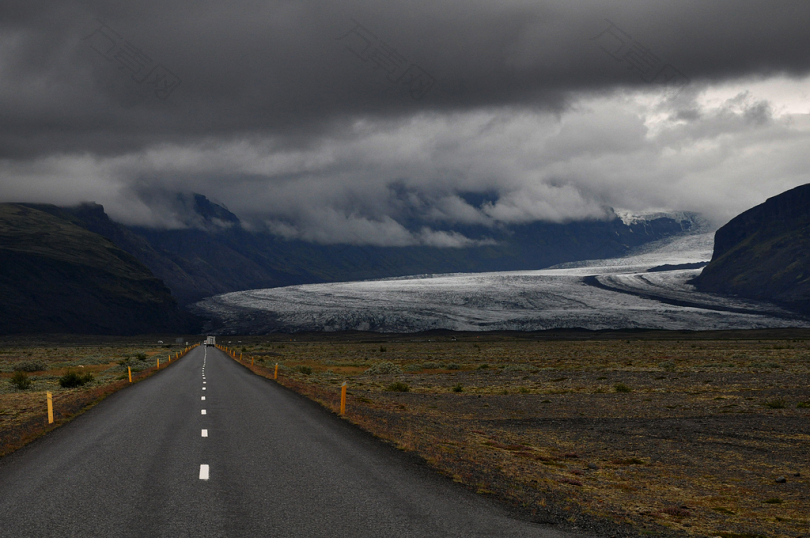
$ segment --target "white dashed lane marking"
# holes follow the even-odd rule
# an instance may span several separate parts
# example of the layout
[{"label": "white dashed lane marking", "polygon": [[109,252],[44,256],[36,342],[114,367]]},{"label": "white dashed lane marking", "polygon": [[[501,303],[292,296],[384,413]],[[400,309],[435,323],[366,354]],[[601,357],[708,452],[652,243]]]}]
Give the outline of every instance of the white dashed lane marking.
[{"label": "white dashed lane marking", "polygon": [[204,401],[206,400],[206,397],[205,396],[201,396],[201,400]]},{"label": "white dashed lane marking", "polygon": [[201,410],[201,415],[206,415],[206,410],[204,409]]},{"label": "white dashed lane marking", "polygon": [[202,429],[201,432],[201,436],[204,437],[208,437],[208,430],[206,429]]},{"label": "white dashed lane marking", "polygon": [[201,464],[200,467],[199,479],[202,480],[208,480],[209,478],[209,465],[205,464]]}]

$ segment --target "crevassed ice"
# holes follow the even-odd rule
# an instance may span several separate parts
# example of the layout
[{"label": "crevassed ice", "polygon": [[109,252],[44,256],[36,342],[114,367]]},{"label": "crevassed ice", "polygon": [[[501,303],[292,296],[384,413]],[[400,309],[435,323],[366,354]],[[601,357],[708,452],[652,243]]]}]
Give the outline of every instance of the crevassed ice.
[{"label": "crevassed ice", "polygon": [[[620,328],[649,328],[691,330],[761,328],[808,325],[805,321],[769,304],[727,298],[696,292],[687,282],[701,270],[680,270],[648,273],[646,269],[663,264],[675,265],[710,260],[714,234],[694,234],[648,245],[628,257],[566,264],[543,270],[468,274],[432,275],[379,280],[294,286],[236,292],[208,298],[194,305],[193,310],[216,321],[223,332],[322,331],[357,330],[387,332],[413,332],[434,329],[473,331],[488,330],[537,330],[557,328],[609,329]],[[594,280],[609,289],[593,286]]]}]

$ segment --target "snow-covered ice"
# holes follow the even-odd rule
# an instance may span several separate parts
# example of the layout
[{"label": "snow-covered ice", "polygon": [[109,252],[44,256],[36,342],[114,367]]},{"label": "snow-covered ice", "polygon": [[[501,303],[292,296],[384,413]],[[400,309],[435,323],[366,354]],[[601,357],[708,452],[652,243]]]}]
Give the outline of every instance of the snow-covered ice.
[{"label": "snow-covered ice", "polygon": [[697,292],[687,281],[700,273],[700,268],[647,272],[650,268],[666,264],[675,265],[707,261],[711,258],[713,234],[703,233],[683,236],[646,245],[627,257],[566,264],[542,270],[464,274],[426,275],[367,281],[305,285],[235,292],[207,298],[194,305],[193,311],[215,320],[214,325],[223,333],[261,333],[279,331],[333,331],[352,330],[390,332],[412,332],[436,329],[467,331],[500,330],[537,330],[561,328],[603,329],[640,328],[699,330],[810,326],[804,319],[767,303],[723,297]]}]

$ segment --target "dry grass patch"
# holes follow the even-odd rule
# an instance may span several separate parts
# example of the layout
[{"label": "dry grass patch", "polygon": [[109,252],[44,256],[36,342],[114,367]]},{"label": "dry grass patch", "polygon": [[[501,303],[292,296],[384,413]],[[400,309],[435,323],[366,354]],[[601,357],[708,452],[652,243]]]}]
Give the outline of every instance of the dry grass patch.
[{"label": "dry grass patch", "polygon": [[[438,470],[473,489],[513,501],[538,517],[587,527],[593,522],[638,531],[712,536],[756,534],[792,538],[806,532],[810,509],[807,428],[810,410],[801,404],[810,401],[810,346],[805,340],[635,340],[535,341],[471,335],[465,340],[398,337],[372,343],[345,341],[284,342],[284,349],[254,336],[257,346],[280,354],[272,359],[284,366],[281,382],[337,411],[340,382],[349,381],[348,419],[404,450],[416,452]],[[312,368],[310,375],[295,371],[299,364]],[[388,390],[406,384],[408,392]]]},{"label": "dry grass patch", "polygon": [[[156,357],[161,356],[161,368],[168,362],[169,355],[183,350],[184,346],[171,346],[148,343],[131,338],[77,337],[81,344],[74,341],[62,342],[38,341],[21,337],[6,339],[0,346],[0,456],[7,454],[75,416],[117,390],[127,386],[127,364],[133,369],[133,380],[143,379],[155,371]],[[47,422],[46,392],[53,393],[55,423],[50,426]],[[14,381],[14,376],[26,374],[29,384],[23,390]]]}]

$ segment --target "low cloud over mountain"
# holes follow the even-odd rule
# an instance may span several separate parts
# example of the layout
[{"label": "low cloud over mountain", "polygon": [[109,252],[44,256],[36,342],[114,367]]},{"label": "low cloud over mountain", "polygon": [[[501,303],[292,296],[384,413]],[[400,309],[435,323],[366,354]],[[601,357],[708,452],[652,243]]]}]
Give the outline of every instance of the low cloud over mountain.
[{"label": "low cloud over mountain", "polygon": [[329,244],[465,246],[479,240],[450,230],[461,225],[500,227],[537,221],[554,222],[612,218],[611,208],[632,210],[673,209],[702,212],[720,223],[769,196],[809,181],[808,32],[809,12],[802,1],[564,2],[412,2],[405,4],[355,1],[185,2],[9,1],[0,8],[0,200],[68,204],[91,200],[102,203],[113,218],[128,224],[170,229],[207,226],[176,198],[176,192],[205,192],[255,229],[269,230],[281,236]]}]

